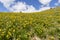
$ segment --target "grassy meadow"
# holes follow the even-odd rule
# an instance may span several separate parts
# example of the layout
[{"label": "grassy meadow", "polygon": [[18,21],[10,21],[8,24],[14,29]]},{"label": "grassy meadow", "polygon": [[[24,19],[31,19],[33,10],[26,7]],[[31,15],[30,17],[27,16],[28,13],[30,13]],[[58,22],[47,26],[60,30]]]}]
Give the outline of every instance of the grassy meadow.
[{"label": "grassy meadow", "polygon": [[60,9],[56,8],[57,10],[57,11],[54,9],[47,10],[42,12],[28,13],[24,13],[20,12],[20,13],[6,12],[0,12],[0,40],[60,40]]}]

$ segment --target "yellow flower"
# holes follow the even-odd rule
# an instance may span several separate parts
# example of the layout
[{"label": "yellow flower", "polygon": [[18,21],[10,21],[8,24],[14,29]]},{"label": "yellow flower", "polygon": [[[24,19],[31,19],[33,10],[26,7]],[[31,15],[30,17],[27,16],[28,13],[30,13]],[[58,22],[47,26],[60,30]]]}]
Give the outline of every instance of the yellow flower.
[{"label": "yellow flower", "polygon": [[30,20],[33,20],[33,18],[30,18]]},{"label": "yellow flower", "polygon": [[27,22],[26,20],[25,22]]},{"label": "yellow flower", "polygon": [[4,34],[1,34],[1,36],[4,36]]},{"label": "yellow flower", "polygon": [[25,28],[27,24],[23,24],[23,25]]},{"label": "yellow flower", "polygon": [[7,39],[9,36],[10,35],[6,35]]},{"label": "yellow flower", "polygon": [[21,35],[18,36],[21,37]]},{"label": "yellow flower", "polygon": [[18,39],[19,38],[15,39],[18,40]]},{"label": "yellow flower", "polygon": [[11,32],[8,32],[9,35],[11,35]]},{"label": "yellow flower", "polygon": [[30,24],[28,22],[25,24]]},{"label": "yellow flower", "polygon": [[11,29],[8,30],[11,31]]},{"label": "yellow flower", "polygon": [[3,32],[2,32],[3,34],[5,33]]},{"label": "yellow flower", "polygon": [[31,24],[32,24],[32,21],[28,22]]},{"label": "yellow flower", "polygon": [[12,31],[15,32],[15,29]]},{"label": "yellow flower", "polygon": [[31,35],[31,33],[26,33],[29,35]]},{"label": "yellow flower", "polygon": [[2,31],[1,28],[0,31]]},{"label": "yellow flower", "polygon": [[51,39],[54,39],[53,35],[52,37],[51,35]]}]

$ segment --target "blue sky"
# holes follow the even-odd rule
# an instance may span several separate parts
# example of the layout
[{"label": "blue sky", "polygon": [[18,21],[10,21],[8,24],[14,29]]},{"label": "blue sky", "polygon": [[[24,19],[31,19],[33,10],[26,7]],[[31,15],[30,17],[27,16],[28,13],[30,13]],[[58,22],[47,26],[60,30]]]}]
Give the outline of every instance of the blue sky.
[{"label": "blue sky", "polygon": [[10,10],[6,10],[8,9],[4,7],[2,3],[0,3],[0,12],[8,12]]},{"label": "blue sky", "polygon": [[45,0],[7,0],[9,1],[5,0],[0,0],[0,12],[18,12],[22,11],[27,12],[33,12],[37,11],[44,10],[51,8],[51,7],[60,6],[60,0],[49,0],[51,1]]}]

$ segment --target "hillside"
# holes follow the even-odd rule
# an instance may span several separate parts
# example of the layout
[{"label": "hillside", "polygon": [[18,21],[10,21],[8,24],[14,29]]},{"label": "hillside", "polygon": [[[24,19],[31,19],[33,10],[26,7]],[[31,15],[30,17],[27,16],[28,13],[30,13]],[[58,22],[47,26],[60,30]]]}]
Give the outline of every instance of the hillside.
[{"label": "hillside", "polygon": [[8,12],[0,12],[0,40],[60,40],[60,7],[56,7],[58,8],[52,8],[48,10],[40,12],[26,13],[21,13],[23,12],[18,13]]}]

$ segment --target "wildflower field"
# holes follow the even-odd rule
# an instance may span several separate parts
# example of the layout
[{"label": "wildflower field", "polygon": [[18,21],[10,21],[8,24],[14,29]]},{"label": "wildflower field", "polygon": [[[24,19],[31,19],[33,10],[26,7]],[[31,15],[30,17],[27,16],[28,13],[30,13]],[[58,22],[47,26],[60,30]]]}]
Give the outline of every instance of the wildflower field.
[{"label": "wildflower field", "polygon": [[[0,40],[34,40],[32,39],[36,36],[42,40],[60,40],[60,12],[55,12],[50,11],[46,12],[40,12],[42,13],[38,12],[29,14],[31,13],[8,13],[0,12]],[[49,12],[50,12],[50,13],[49,14]]]}]

